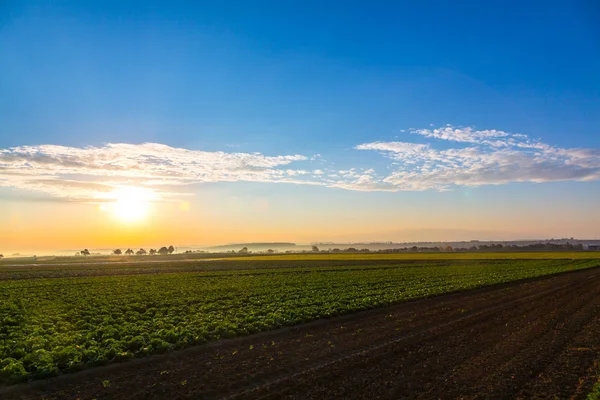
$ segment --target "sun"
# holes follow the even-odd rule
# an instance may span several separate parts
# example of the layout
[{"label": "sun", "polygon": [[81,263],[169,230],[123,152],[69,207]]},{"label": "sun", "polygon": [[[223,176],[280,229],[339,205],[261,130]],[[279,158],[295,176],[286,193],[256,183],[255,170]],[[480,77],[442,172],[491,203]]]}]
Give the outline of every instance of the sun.
[{"label": "sun", "polygon": [[115,200],[108,207],[117,218],[124,222],[135,222],[140,221],[147,217],[150,207],[150,203],[155,197],[154,192],[147,189],[136,187],[122,187],[113,192],[109,196]]}]

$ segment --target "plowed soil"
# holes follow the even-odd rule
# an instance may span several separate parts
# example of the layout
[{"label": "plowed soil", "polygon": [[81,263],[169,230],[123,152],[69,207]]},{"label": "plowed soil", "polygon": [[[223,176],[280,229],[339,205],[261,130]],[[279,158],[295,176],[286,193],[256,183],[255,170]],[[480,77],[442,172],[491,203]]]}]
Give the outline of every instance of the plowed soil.
[{"label": "plowed soil", "polygon": [[600,268],[485,288],[418,301],[231,340],[227,340],[172,353],[84,371],[47,380],[0,389],[1,399],[280,399],[399,399],[428,399],[585,398],[597,379],[600,356]]}]

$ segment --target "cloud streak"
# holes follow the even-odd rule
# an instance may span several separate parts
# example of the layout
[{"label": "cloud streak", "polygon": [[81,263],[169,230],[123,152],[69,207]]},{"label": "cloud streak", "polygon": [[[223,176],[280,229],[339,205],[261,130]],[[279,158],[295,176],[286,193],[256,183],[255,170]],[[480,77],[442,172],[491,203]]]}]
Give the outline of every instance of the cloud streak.
[{"label": "cloud streak", "polygon": [[376,151],[393,161],[394,168],[392,172],[381,180],[380,184],[387,186],[389,190],[406,190],[415,191],[432,190],[444,191],[459,186],[468,186],[497,185],[515,182],[533,182],[537,183],[559,181],[587,181],[600,179],[600,149],[589,149],[575,148],[567,149],[554,147],[537,140],[533,140],[523,134],[515,134],[494,130],[476,130],[472,128],[458,128],[448,126],[438,129],[420,129],[409,132],[430,139],[438,139],[468,146],[439,150],[433,148],[431,144],[419,144],[403,142],[375,142],[358,145],[355,149]]},{"label": "cloud streak", "polygon": [[102,201],[110,198],[110,193],[120,186],[142,186],[154,188],[165,197],[168,193],[163,188],[197,183],[247,181],[258,182],[283,182],[315,184],[301,178],[309,172],[299,169],[288,168],[291,163],[307,162],[307,157],[300,155],[266,156],[259,153],[234,153],[198,151],[172,147],[160,144],[147,143],[138,145],[130,144],[107,144],[101,147],[80,148],[49,145],[16,147],[0,151],[0,186],[7,186],[44,192],[53,196],[86,201]]},{"label": "cloud streak", "polygon": [[[334,169],[319,156],[291,155],[266,156],[260,153],[211,152],[172,147],[157,143],[134,144],[106,144],[102,146],[82,148],[50,145],[12,147],[0,150],[0,186],[41,192],[58,199],[87,202],[113,201],[115,192],[122,186],[144,187],[155,193],[157,200],[166,200],[181,195],[189,195],[188,185],[217,182],[238,182],[236,181],[314,185],[357,191],[446,191],[458,187],[472,187],[520,182],[587,181],[600,180],[600,149],[555,147],[521,134],[515,134],[497,130],[479,130],[469,127],[453,127],[449,125],[441,128],[417,129],[404,133],[408,137],[417,137],[428,143],[416,143],[400,141],[362,143],[356,146],[354,150],[375,152],[388,160],[384,172],[377,172],[373,165],[352,166],[346,169]],[[441,150],[433,145],[447,143]]]}]

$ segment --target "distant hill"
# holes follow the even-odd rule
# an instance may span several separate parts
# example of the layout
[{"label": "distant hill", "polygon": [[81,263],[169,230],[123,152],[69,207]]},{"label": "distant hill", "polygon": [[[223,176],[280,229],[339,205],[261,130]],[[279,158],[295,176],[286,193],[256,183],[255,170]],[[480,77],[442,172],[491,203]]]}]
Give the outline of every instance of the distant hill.
[{"label": "distant hill", "polygon": [[281,251],[288,250],[292,250],[296,247],[296,243],[282,242],[256,242],[252,243],[238,243],[223,245],[208,247],[205,248],[205,250],[216,252],[221,252],[234,250],[237,251],[243,248],[243,247],[247,247],[249,251],[264,251],[269,249]]}]

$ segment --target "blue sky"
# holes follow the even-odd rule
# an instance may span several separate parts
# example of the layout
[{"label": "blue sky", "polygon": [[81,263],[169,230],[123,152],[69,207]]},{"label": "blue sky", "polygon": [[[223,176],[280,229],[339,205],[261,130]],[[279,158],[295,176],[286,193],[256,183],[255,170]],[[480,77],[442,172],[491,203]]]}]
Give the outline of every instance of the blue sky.
[{"label": "blue sky", "polygon": [[[458,213],[468,213],[470,205],[463,202],[465,190],[475,197],[491,191],[491,199],[528,193],[519,206],[532,206],[541,192],[557,197],[553,210],[599,193],[600,101],[600,8],[594,1],[510,2],[400,2],[315,1],[259,2],[126,2],[7,1],[0,4],[0,150],[5,156],[26,158],[19,168],[30,168],[34,152],[64,164],[69,155],[91,146],[101,150],[108,142],[141,145],[148,142],[202,153],[193,157],[212,157],[216,151],[271,157],[300,155],[306,159],[280,163],[273,167],[311,172],[309,182],[291,175],[300,189],[270,183],[274,176],[228,175],[207,179],[179,177],[187,182],[161,182],[170,187],[190,183],[179,195],[212,190],[220,200],[250,190],[281,199],[289,191],[299,190],[309,199],[331,196],[342,202],[393,211],[396,203],[410,204],[419,213],[427,212],[417,205],[446,198]],[[0,161],[3,201],[40,195],[61,199],[65,186],[15,181],[16,169]],[[54,171],[49,179],[111,185],[134,182],[134,177],[90,174],[88,170]],[[472,167],[473,156],[487,167],[478,177],[447,174],[448,164]],[[509,170],[506,156],[497,175],[496,151],[502,146],[525,176]],[[488,137],[504,140],[521,133],[512,144],[489,145],[480,132],[501,132]],[[457,160],[439,152],[476,147],[477,155],[461,154]],[[148,148],[127,148],[118,154],[135,159]],[[91,187],[70,196],[77,200],[89,200]],[[414,178],[391,176],[400,170],[414,174],[414,163],[420,166]],[[430,147],[398,150],[393,143],[408,143]],[[357,183],[361,174],[374,169],[370,184]],[[590,235],[597,231],[580,226],[567,231]],[[359,172],[341,178],[330,175],[352,168]],[[261,159],[252,168],[271,168],[270,161]],[[444,128],[468,140],[444,136]],[[445,229],[459,229],[454,222],[441,222]],[[63,149],[39,149],[38,145],[59,145]],[[174,153],[163,165],[184,157]],[[18,146],[34,146],[34,150],[14,151]],[[329,182],[313,171],[322,169]],[[155,154],[171,154],[169,150],[153,150]],[[97,157],[88,151],[76,157]],[[576,147],[584,152],[562,152]]]}]

